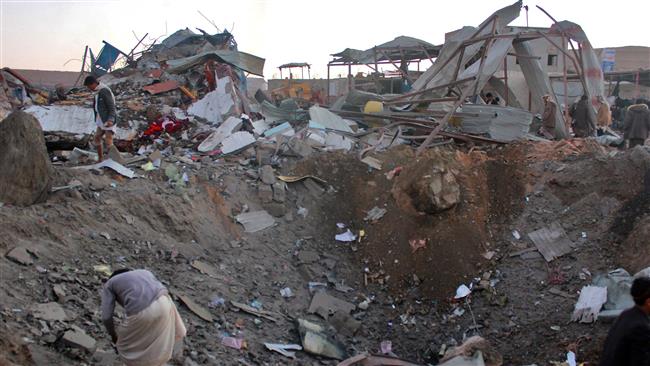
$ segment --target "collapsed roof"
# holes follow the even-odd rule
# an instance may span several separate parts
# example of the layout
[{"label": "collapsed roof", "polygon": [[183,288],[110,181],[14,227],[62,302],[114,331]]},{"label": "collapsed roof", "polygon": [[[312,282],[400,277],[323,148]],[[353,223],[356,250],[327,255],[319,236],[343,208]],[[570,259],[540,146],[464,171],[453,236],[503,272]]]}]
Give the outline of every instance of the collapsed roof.
[{"label": "collapsed roof", "polygon": [[392,40],[368,49],[364,51],[348,48],[340,52],[333,54],[334,58],[330,63],[331,65],[340,64],[372,64],[376,62],[387,61],[410,61],[426,59],[432,59],[438,56],[441,47],[413,37],[403,36],[399,36]]}]

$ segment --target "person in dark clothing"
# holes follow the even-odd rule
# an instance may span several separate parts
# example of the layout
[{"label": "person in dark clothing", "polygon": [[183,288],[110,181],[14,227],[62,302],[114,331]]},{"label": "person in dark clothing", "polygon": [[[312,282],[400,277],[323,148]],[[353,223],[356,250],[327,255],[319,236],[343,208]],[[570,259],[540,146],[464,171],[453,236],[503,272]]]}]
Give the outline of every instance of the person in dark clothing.
[{"label": "person in dark clothing", "polygon": [[635,303],[635,306],[622,312],[613,325],[609,332],[605,342],[603,352],[601,358],[600,366],[650,366],[650,277],[641,277],[634,280],[630,292]]},{"label": "person in dark clothing", "polygon": [[629,141],[629,148],[632,148],[638,145],[644,145],[645,141],[648,137],[650,133],[650,110],[647,104],[644,104],[642,100],[638,99],[636,104],[629,106],[624,121],[624,139]]},{"label": "person in dark clothing", "polygon": [[84,81],[84,85],[94,93],[93,106],[95,121],[97,127],[94,140],[97,149],[99,160],[103,161],[103,156],[102,137],[104,137],[107,150],[113,145],[113,136],[116,130],[116,109],[114,96],[110,88],[97,80],[94,76],[90,75]]},{"label": "person in dark clothing", "polygon": [[488,92],[485,96],[485,104],[490,105],[499,105],[498,97],[496,98],[494,97],[492,93]]},{"label": "person in dark clothing", "polygon": [[583,95],[580,100],[576,105],[572,116],[574,119],[573,123],[573,127],[574,133],[576,137],[584,137],[595,136],[596,128],[595,119],[595,113],[589,110],[591,106],[586,95]]}]

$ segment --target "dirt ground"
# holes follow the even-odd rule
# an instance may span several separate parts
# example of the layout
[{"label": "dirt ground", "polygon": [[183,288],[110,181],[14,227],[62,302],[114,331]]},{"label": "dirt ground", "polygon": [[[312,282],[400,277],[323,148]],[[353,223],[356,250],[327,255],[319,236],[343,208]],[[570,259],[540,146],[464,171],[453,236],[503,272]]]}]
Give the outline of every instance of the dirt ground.
[{"label": "dirt ground", "polygon": [[[322,185],[312,180],[287,183],[286,199],[268,203],[257,177],[258,167],[244,156],[185,167],[191,180],[186,188],[171,187],[162,169],[130,181],[107,170],[100,173],[57,167],[53,186],[62,186],[76,178],[82,188],[53,193],[45,203],[24,207],[0,206],[0,253],[21,245],[35,253],[34,264],[27,266],[0,258],[0,364],[71,365],[92,364],[107,365],[118,364],[99,318],[99,295],[103,276],[94,269],[94,265],[151,269],[170,289],[189,332],[177,364],[242,365],[337,364],[299,351],[295,361],[265,349],[262,342],[301,343],[295,325],[296,317],[329,323],[307,312],[312,296],[308,282],[328,283],[327,293],[357,305],[370,299],[368,309],[357,308],[352,315],[362,323],[356,334],[336,334],[349,353],[378,352],[380,341],[391,340],[393,353],[415,362],[436,364],[441,347],[452,347],[475,333],[489,339],[502,354],[506,365],[546,364],[563,360],[567,349],[575,349],[579,361],[596,363],[608,323],[581,324],[568,322],[580,289],[596,275],[622,266],[631,273],[650,265],[647,236],[650,225],[650,154],[641,148],[623,152],[578,139],[554,143],[528,143],[455,149],[449,147],[434,149],[418,159],[410,148],[402,147],[372,155],[382,161],[382,171],[371,169],[352,154],[323,153],[301,161],[282,159],[276,168],[276,175],[313,175],[328,182]],[[410,189],[429,174],[436,163],[453,172],[460,188],[460,202],[449,210],[433,213],[421,212],[423,198]],[[574,244],[572,252],[548,263],[535,250],[518,256],[511,254],[533,246],[526,234],[558,221]],[[97,340],[97,352],[89,354],[62,346],[57,337],[73,323]],[[239,212],[265,209],[277,217],[275,226],[249,234],[233,219]],[[30,309],[34,304],[58,300],[67,312],[68,321],[45,322],[35,318]],[[261,303],[263,308],[283,315],[277,322],[253,317],[229,306],[229,301]],[[205,307],[218,297],[227,303],[208,309],[215,321],[206,323],[178,301],[178,295],[186,295]],[[477,286],[467,302],[455,304],[451,300],[458,285],[476,282]],[[364,236],[353,243],[336,242],[337,222]],[[219,339],[229,335],[247,340],[247,350],[226,348]],[[386,208],[386,214],[374,223],[363,220],[373,207]],[[213,269],[204,274],[191,265],[198,259]],[[54,284],[63,288],[66,296],[60,300],[53,292]],[[296,296],[284,299],[279,292],[288,286]],[[399,166],[402,173],[389,180],[386,174]],[[409,242],[425,244],[415,249]]]}]

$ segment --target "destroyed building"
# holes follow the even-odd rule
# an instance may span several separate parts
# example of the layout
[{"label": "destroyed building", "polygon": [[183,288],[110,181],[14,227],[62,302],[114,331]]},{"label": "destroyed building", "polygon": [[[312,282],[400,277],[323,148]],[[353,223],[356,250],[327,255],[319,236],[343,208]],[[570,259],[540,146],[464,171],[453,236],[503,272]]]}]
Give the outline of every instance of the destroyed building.
[{"label": "destroyed building", "polygon": [[[169,364],[194,365],[322,364],[327,365],[477,365],[597,363],[609,322],[631,304],[629,289],[634,278],[649,275],[650,190],[650,151],[643,145],[626,151],[616,130],[603,128],[601,137],[573,138],[558,109],[555,141],[536,134],[541,97],[548,93],[560,106],[585,93],[593,100],[604,93],[602,70],[590,42],[578,24],[557,20],[548,28],[511,26],[523,7],[519,1],[488,16],[483,23],[448,32],[442,46],[403,36],[364,51],[347,49],[336,54],[331,67],[369,66],[370,74],[317,84],[301,78],[251,89],[251,79],[263,76],[264,58],[241,51],[233,33],[183,29],[136,52],[123,52],[108,43],[84,70],[95,75],[114,92],[118,111],[116,139],[105,160],[100,162],[90,139],[94,132],[92,93],[80,87],[46,91],[13,69],[3,69],[0,93],[4,128],[2,150],[18,158],[4,158],[0,182],[14,188],[0,205],[0,306],[0,364],[120,364],[100,318],[99,294],[106,279],[119,268],[145,268],[155,273],[168,290],[188,331],[182,347]],[[433,65],[425,70],[410,70],[407,64],[427,59]],[[378,75],[381,63],[396,67],[394,73]],[[486,93],[500,97],[499,104],[486,104]],[[302,62],[281,65],[287,68],[310,66]]]}]

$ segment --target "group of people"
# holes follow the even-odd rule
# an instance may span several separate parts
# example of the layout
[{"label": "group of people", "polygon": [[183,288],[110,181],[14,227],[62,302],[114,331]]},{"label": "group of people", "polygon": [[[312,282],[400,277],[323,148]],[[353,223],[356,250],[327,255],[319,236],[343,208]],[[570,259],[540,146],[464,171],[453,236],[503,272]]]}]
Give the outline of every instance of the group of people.
[{"label": "group of people", "polygon": [[[598,96],[598,109],[596,113],[593,113],[591,104],[587,96],[583,95],[580,100],[572,105],[568,112],[568,116],[571,122],[566,124],[571,126],[575,137],[585,137],[596,136],[599,129],[605,129],[610,127],[612,123],[612,115],[608,104],[602,96]],[[632,148],[638,145],[643,145],[650,135],[650,109],[640,98],[637,103],[628,107],[625,116],[622,127],[624,140],[628,141],[628,147]],[[542,126],[539,131],[540,135],[550,139],[554,138],[557,125],[556,117],[557,113],[557,105],[550,95],[543,95],[544,109],[542,116]]]}]

